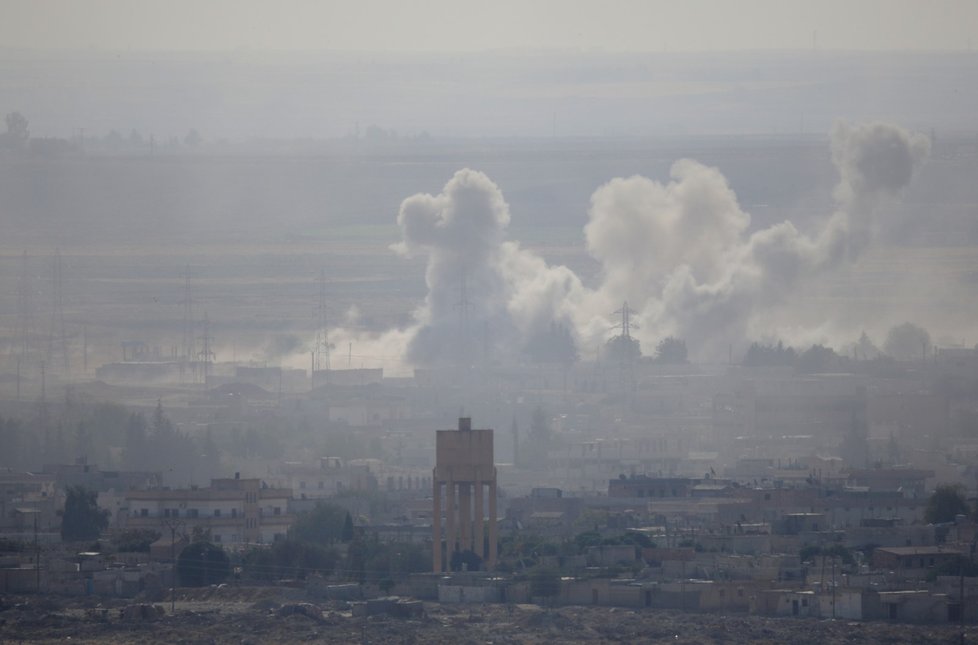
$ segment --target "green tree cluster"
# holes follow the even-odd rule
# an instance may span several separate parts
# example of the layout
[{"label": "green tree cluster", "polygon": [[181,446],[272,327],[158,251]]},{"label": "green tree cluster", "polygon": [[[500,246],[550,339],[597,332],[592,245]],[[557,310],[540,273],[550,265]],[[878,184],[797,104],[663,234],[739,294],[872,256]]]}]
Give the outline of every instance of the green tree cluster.
[{"label": "green tree cluster", "polygon": [[268,548],[256,548],[245,554],[242,564],[242,572],[247,578],[266,581],[291,578],[302,579],[311,574],[318,574],[326,576],[333,574],[340,560],[339,552],[333,547],[290,539],[277,541]]},{"label": "green tree cluster", "polygon": [[556,568],[547,566],[540,565],[535,567],[529,573],[530,593],[532,597],[543,598],[549,601],[560,594],[561,585],[560,572]]},{"label": "green tree cluster", "polygon": [[744,366],[793,366],[796,359],[796,353],[794,349],[790,347],[785,347],[780,340],[776,345],[768,345],[756,343],[751,344],[746,353],[743,362]]},{"label": "green tree cluster", "polygon": [[65,542],[95,540],[109,524],[109,511],[98,508],[97,499],[97,493],[81,486],[69,486],[66,491],[65,505],[62,517],[61,536]]},{"label": "green tree cluster", "polygon": [[670,336],[661,340],[656,347],[655,362],[665,364],[684,364],[688,362],[688,354],[686,344],[684,340],[679,338]]},{"label": "green tree cluster", "polygon": [[221,583],[230,576],[230,559],[222,548],[211,543],[202,541],[191,544],[183,549],[177,559],[177,573],[181,586],[198,587]]},{"label": "green tree cluster", "polygon": [[149,552],[151,544],[160,538],[161,534],[156,531],[145,529],[129,529],[117,534],[113,536],[111,542],[118,552]]},{"label": "green tree cluster", "polygon": [[971,511],[963,489],[959,485],[944,484],[938,486],[929,499],[924,514],[925,520],[929,523],[940,523],[953,522],[958,515],[970,515]]},{"label": "green tree cluster", "polygon": [[336,504],[320,501],[312,510],[299,516],[290,531],[290,537],[293,541],[324,545],[350,542],[354,536],[352,517],[346,509]]},{"label": "green tree cluster", "polygon": [[578,351],[568,326],[552,322],[547,330],[541,331],[532,336],[523,350],[531,361],[538,363],[557,363],[567,365],[574,363],[578,360]]}]

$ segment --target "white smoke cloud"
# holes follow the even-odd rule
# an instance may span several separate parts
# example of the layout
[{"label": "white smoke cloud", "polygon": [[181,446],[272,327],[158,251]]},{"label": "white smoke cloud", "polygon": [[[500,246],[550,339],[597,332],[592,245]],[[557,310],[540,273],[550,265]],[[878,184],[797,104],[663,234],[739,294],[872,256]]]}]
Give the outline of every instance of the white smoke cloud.
[{"label": "white smoke cloud", "polygon": [[723,356],[730,343],[743,344],[748,334],[764,330],[763,320],[771,307],[782,303],[807,280],[838,267],[844,259],[855,260],[871,240],[879,208],[906,187],[928,151],[928,139],[887,124],[852,126],[840,122],[832,132],[832,154],[841,179],[835,191],[838,208],[811,237],[800,232],[788,220],[745,236],[750,220],[720,172],[686,159],[673,165],[670,182],[664,185],[642,178],[611,181],[595,193],[586,233],[591,253],[603,264],[605,280],[600,290],[619,299],[626,299],[638,310],[639,336],[646,348],[668,334],[682,336],[698,357]]},{"label": "white smoke cloud", "polygon": [[667,184],[640,176],[613,179],[594,192],[584,233],[588,253],[602,265],[599,283],[590,289],[567,267],[548,265],[542,258],[505,237],[511,214],[501,191],[485,174],[468,169],[459,170],[438,195],[420,194],[404,199],[397,220],[404,239],[392,248],[405,256],[426,256],[427,297],[414,313],[414,325],[375,337],[388,353],[399,343],[408,363],[421,365],[444,361],[478,362],[484,350],[497,357],[506,352],[516,355],[532,335],[554,323],[567,324],[580,348],[588,354],[605,343],[612,325],[611,313],[627,300],[640,327],[636,334],[647,351],[666,335],[682,336],[696,358],[725,357],[729,343],[742,344],[752,336],[776,333],[766,316],[812,278],[857,258],[871,241],[881,207],[907,186],[929,149],[927,138],[887,124],[851,125],[839,123],[832,132],[832,157],[841,178],[834,192],[838,207],[809,236],[787,221],[748,234],[751,220],[720,171],[685,158],[673,164]]},{"label": "white smoke cloud", "polygon": [[397,220],[403,240],[391,248],[406,257],[427,257],[425,277],[428,293],[413,315],[415,323],[406,329],[370,337],[339,329],[336,336],[343,339],[355,337],[358,344],[369,346],[373,352],[388,354],[400,350],[410,364],[425,365],[442,362],[478,363],[489,356],[516,355],[530,336],[554,322],[571,323],[573,312],[579,309],[583,290],[579,278],[565,267],[552,267],[536,255],[505,238],[511,212],[500,190],[485,174],[468,169],[458,170],[438,195],[420,194],[403,200]]}]

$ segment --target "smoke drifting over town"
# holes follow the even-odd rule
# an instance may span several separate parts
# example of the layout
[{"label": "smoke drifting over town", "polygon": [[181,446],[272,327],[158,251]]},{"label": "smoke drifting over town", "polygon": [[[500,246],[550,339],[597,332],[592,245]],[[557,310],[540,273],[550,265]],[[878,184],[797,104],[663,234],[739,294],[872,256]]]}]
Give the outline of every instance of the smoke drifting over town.
[{"label": "smoke drifting over town", "polygon": [[[839,179],[833,194],[838,208],[815,221],[806,233],[787,220],[749,233],[751,219],[720,170],[686,158],[673,163],[666,184],[641,176],[612,179],[593,192],[583,233],[588,254],[601,266],[593,285],[564,266],[553,265],[507,236],[512,217],[502,189],[485,174],[468,168],[457,171],[438,195],[418,194],[403,200],[397,220],[403,238],[392,250],[407,257],[425,256],[427,295],[413,315],[414,325],[381,335],[382,353],[401,352],[410,364],[427,365],[441,361],[477,362],[489,354],[511,359],[554,324],[568,327],[579,351],[588,356],[600,351],[616,321],[613,312],[626,302],[633,313],[634,335],[648,351],[667,336],[685,338],[698,360],[724,359],[733,344],[740,352],[751,339],[791,336],[770,317],[771,311],[804,290],[806,283],[859,258],[885,220],[885,206],[897,200],[929,153],[928,137],[886,123],[854,124],[838,122],[831,133],[831,153]],[[826,311],[813,327],[832,322],[833,311]],[[348,339],[352,333],[340,329],[339,337]],[[853,339],[837,338],[840,346]]]},{"label": "smoke drifting over town", "polygon": [[978,10],[963,0],[853,2],[584,0],[254,2],[11,1],[0,36],[0,640],[114,642],[151,630],[158,640],[396,642],[978,642],[978,180],[978,59],[968,43]]}]

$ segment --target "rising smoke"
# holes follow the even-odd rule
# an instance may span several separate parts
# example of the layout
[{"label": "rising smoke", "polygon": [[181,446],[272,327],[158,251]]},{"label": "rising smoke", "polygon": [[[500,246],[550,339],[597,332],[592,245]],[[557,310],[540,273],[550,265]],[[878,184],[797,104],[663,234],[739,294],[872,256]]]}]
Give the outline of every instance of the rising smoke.
[{"label": "rising smoke", "polygon": [[[515,357],[531,338],[556,324],[568,327],[582,352],[591,355],[603,346],[614,323],[610,314],[627,300],[639,325],[636,334],[646,349],[668,336],[684,337],[695,359],[724,357],[730,344],[741,345],[749,338],[777,332],[766,314],[812,280],[858,258],[872,241],[882,207],[905,189],[930,149],[927,138],[888,124],[849,125],[840,122],[831,133],[832,158],[841,178],[834,192],[837,208],[810,233],[803,233],[787,220],[765,229],[749,232],[751,220],[720,171],[685,158],[673,164],[667,184],[640,176],[613,179],[593,192],[585,234],[587,252],[602,266],[596,285],[588,286],[566,266],[552,266],[505,235],[512,215],[500,189],[482,172],[460,169],[438,195],[420,194],[404,199],[397,219],[403,238],[393,249],[407,256],[426,256],[427,297],[416,311],[413,326],[355,342],[380,344],[383,354],[399,353],[415,366],[455,360],[469,365],[485,359]],[[346,330],[337,330],[341,338],[358,336]]]}]

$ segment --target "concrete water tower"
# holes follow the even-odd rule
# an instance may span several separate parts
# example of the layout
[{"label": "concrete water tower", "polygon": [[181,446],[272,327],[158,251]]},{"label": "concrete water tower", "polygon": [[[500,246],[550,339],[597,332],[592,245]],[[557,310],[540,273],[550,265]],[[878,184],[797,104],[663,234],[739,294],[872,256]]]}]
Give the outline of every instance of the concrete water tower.
[{"label": "concrete water tower", "polygon": [[[496,560],[497,542],[496,510],[497,478],[494,460],[492,429],[471,429],[471,418],[459,418],[458,430],[438,430],[436,436],[436,465],[433,472],[433,570],[437,573],[451,568],[452,555],[458,552],[472,551],[481,559],[486,569],[493,568]],[[444,546],[441,520],[444,513],[445,521]],[[488,505],[488,526],[485,510]]]}]

